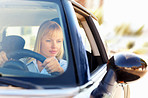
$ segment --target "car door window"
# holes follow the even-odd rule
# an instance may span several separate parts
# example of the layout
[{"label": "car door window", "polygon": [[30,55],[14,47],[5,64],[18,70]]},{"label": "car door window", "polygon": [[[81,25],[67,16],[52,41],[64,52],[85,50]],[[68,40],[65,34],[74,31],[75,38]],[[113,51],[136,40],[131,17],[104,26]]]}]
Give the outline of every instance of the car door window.
[{"label": "car door window", "polygon": [[[75,13],[76,11],[77,18],[79,22],[80,30],[81,38],[82,36],[82,41],[85,47],[87,54],[89,64],[90,72],[93,72],[96,68],[100,68],[102,64],[104,64],[105,63],[102,58],[102,53],[100,53],[100,51],[98,47],[99,47],[95,38],[93,32],[92,28],[89,26],[96,26],[94,25],[89,24],[90,21],[94,23],[95,19],[88,20],[88,18],[92,18],[89,15],[84,14],[84,13],[85,12],[81,13],[82,12],[79,8],[79,11],[76,7],[75,9]],[[99,38],[96,40],[103,41],[101,40],[103,39]],[[101,43],[101,46],[106,44]]]}]

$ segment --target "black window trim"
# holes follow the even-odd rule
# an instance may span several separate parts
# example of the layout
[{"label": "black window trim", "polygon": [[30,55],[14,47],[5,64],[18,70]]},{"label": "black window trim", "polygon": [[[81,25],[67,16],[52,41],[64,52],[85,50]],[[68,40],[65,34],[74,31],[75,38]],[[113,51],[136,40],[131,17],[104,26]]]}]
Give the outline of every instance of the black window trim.
[{"label": "black window trim", "polygon": [[86,17],[86,19],[91,30],[95,40],[100,53],[100,55],[102,59],[104,64],[107,63],[108,59],[108,57],[103,43],[99,34],[99,32],[95,25],[91,16],[87,16],[89,17]]}]

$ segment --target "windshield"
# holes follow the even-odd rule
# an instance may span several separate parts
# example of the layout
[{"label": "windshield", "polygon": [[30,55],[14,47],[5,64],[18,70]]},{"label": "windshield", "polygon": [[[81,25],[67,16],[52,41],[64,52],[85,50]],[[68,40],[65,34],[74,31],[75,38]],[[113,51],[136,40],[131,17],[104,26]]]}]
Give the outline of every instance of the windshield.
[{"label": "windshield", "polygon": [[56,2],[39,1],[11,0],[1,0],[0,3],[0,51],[1,49],[0,54],[1,55],[0,60],[0,72],[5,76],[30,77],[55,77],[59,76],[65,72],[67,68],[67,64],[68,60],[67,57],[67,53],[65,41],[65,32],[63,28],[62,18],[59,6]]}]

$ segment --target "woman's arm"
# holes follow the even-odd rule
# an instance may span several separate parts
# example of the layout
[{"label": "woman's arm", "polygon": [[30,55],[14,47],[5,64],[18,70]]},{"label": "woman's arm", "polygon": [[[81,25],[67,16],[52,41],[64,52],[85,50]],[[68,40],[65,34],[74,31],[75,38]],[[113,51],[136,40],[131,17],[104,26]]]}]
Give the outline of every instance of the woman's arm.
[{"label": "woman's arm", "polygon": [[48,73],[59,72],[61,75],[64,71],[64,70],[60,65],[58,61],[55,57],[51,57],[49,58],[48,58],[44,61],[42,66],[46,68],[44,69],[46,69]]}]

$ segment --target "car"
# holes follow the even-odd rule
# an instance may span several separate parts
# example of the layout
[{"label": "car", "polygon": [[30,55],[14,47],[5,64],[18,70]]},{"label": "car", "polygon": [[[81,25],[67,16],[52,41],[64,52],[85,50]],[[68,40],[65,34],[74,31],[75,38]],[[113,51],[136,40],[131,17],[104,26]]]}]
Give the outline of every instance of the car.
[{"label": "car", "polygon": [[[72,0],[0,0],[0,50],[5,52],[7,56],[8,60],[1,65],[0,70],[0,97],[17,97],[22,98],[20,97],[33,98],[31,97],[46,98],[48,97],[53,98],[67,98],[74,97],[72,98],[106,97],[106,96],[114,98],[126,98],[130,96],[129,92],[129,88],[127,83],[140,79],[147,71],[147,64],[142,57],[132,53],[118,53],[109,58],[109,54],[110,55],[107,51],[107,47],[102,35],[99,31],[99,24],[96,17],[92,14],[85,8],[76,2]],[[64,54],[62,59],[67,60],[67,66],[65,71],[61,74],[55,76],[51,76],[47,74],[40,73],[28,71],[27,64],[22,60],[29,58],[33,58],[43,62],[46,58],[42,55],[34,51],[35,42],[37,38],[39,28],[42,23],[48,20],[53,21],[57,23],[61,26],[63,32],[64,38],[63,44],[64,50]]]}]

